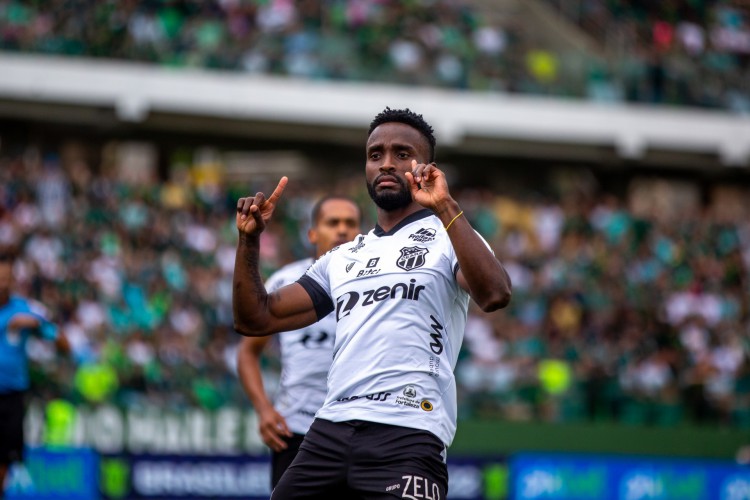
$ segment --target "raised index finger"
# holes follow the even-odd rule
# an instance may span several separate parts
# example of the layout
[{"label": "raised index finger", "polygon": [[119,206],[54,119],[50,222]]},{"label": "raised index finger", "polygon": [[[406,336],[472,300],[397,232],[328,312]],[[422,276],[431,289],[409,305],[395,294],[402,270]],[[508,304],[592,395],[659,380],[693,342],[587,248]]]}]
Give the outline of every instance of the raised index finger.
[{"label": "raised index finger", "polygon": [[275,205],[277,201],[280,197],[284,190],[286,185],[287,185],[288,179],[285,175],[280,180],[277,186],[267,201]]}]

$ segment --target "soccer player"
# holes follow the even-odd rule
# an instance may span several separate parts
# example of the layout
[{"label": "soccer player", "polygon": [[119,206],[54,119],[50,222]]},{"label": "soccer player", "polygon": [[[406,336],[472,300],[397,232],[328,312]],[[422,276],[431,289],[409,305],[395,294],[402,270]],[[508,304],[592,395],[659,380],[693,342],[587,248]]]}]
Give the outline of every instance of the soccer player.
[{"label": "soccer player", "polygon": [[0,258],[0,497],[2,499],[6,475],[11,464],[23,460],[24,438],[23,424],[25,411],[24,393],[29,389],[29,379],[26,346],[29,335],[36,334],[45,339],[54,341],[61,352],[69,352],[69,345],[66,338],[57,327],[46,319],[46,313],[41,305],[11,293],[13,285],[13,259],[4,253]]},{"label": "soccer player", "polygon": [[366,144],[365,176],[368,190],[378,212],[376,229],[320,257],[298,281],[268,294],[261,283],[258,264],[260,237],[289,180],[284,176],[269,198],[262,193],[238,200],[236,222],[240,234],[235,265],[233,306],[236,331],[247,336],[263,336],[309,325],[333,311],[337,321],[333,360],[328,375],[328,393],[295,458],[272,493],[272,499],[323,498],[417,498],[446,499],[448,482],[445,452],[455,436],[457,411],[454,369],[461,344],[470,297],[483,311],[495,311],[510,303],[511,280],[485,240],[473,228],[450,193],[444,174],[434,162],[435,140],[431,126],[413,111],[387,108],[372,120]]},{"label": "soccer player", "polygon": [[[325,401],[327,374],[332,359],[336,322],[334,315],[330,313],[315,324],[279,335],[282,373],[274,407],[264,389],[260,366],[260,356],[271,337],[243,337],[238,353],[238,371],[241,382],[252,403],[259,418],[259,432],[265,444],[272,450],[271,463],[271,486],[275,487],[279,479],[296,455],[300,444],[313,421],[315,414]],[[329,195],[322,198],[313,207],[308,239],[314,247],[314,259],[318,258],[335,247],[351,241],[359,234],[362,216],[360,209],[352,199],[343,196]],[[272,292],[299,279],[315,260],[311,257],[286,265],[273,274],[266,283],[266,289]]]}]

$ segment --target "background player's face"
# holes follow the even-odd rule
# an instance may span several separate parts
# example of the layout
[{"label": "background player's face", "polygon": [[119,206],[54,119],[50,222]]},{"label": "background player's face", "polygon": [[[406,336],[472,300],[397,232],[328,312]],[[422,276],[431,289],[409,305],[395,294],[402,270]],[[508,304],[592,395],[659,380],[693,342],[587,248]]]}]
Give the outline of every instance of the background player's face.
[{"label": "background player's face", "polygon": [[367,142],[366,181],[369,194],[378,207],[387,211],[394,210],[408,206],[412,201],[407,179],[404,174],[411,171],[413,159],[420,163],[427,163],[429,159],[429,144],[426,138],[416,129],[406,124],[395,122],[381,124],[374,129]]},{"label": "background player's face", "polygon": [[10,262],[0,262],[0,304],[4,304],[8,301],[13,283],[13,274],[12,270],[13,266]]},{"label": "background player's face", "polygon": [[360,232],[360,212],[358,207],[350,201],[342,199],[329,199],[321,205],[318,219],[315,225],[308,233],[309,241],[316,246],[316,257],[320,256],[336,246],[346,243],[354,239]]}]

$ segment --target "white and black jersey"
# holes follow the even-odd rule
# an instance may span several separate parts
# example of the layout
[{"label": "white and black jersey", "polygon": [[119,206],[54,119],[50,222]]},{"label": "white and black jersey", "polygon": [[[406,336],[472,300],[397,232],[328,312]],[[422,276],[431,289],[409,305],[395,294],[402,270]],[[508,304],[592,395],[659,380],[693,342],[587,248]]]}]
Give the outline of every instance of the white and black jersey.
[{"label": "white and black jersey", "polygon": [[[331,363],[336,325],[335,315],[329,314],[316,323],[302,329],[280,333],[278,337],[280,345],[282,370],[278,391],[275,400],[275,408],[286,420],[289,428],[293,433],[304,434],[308,431],[318,409],[323,405],[326,394],[326,377]],[[266,287],[269,293],[298,280],[313,262],[312,257],[288,264],[277,271],[267,280]]]},{"label": "white and black jersey", "polygon": [[379,227],[329,252],[316,261],[298,282],[309,292],[320,318],[332,311],[337,321],[333,363],[328,376],[328,396],[316,416],[332,421],[363,420],[426,430],[436,434],[448,447],[455,436],[457,409],[454,370],[464,332],[469,296],[457,283],[458,262],[453,247],[441,222],[430,210],[425,209],[411,215],[387,233]]}]

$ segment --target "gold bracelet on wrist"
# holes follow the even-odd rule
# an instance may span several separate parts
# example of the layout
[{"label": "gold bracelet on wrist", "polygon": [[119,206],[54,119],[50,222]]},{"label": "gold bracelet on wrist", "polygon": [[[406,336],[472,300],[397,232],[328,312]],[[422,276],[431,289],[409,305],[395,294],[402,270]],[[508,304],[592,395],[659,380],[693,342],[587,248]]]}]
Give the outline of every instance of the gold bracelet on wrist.
[{"label": "gold bracelet on wrist", "polygon": [[456,220],[462,215],[463,215],[464,211],[463,210],[457,214],[445,227],[446,232]]}]

